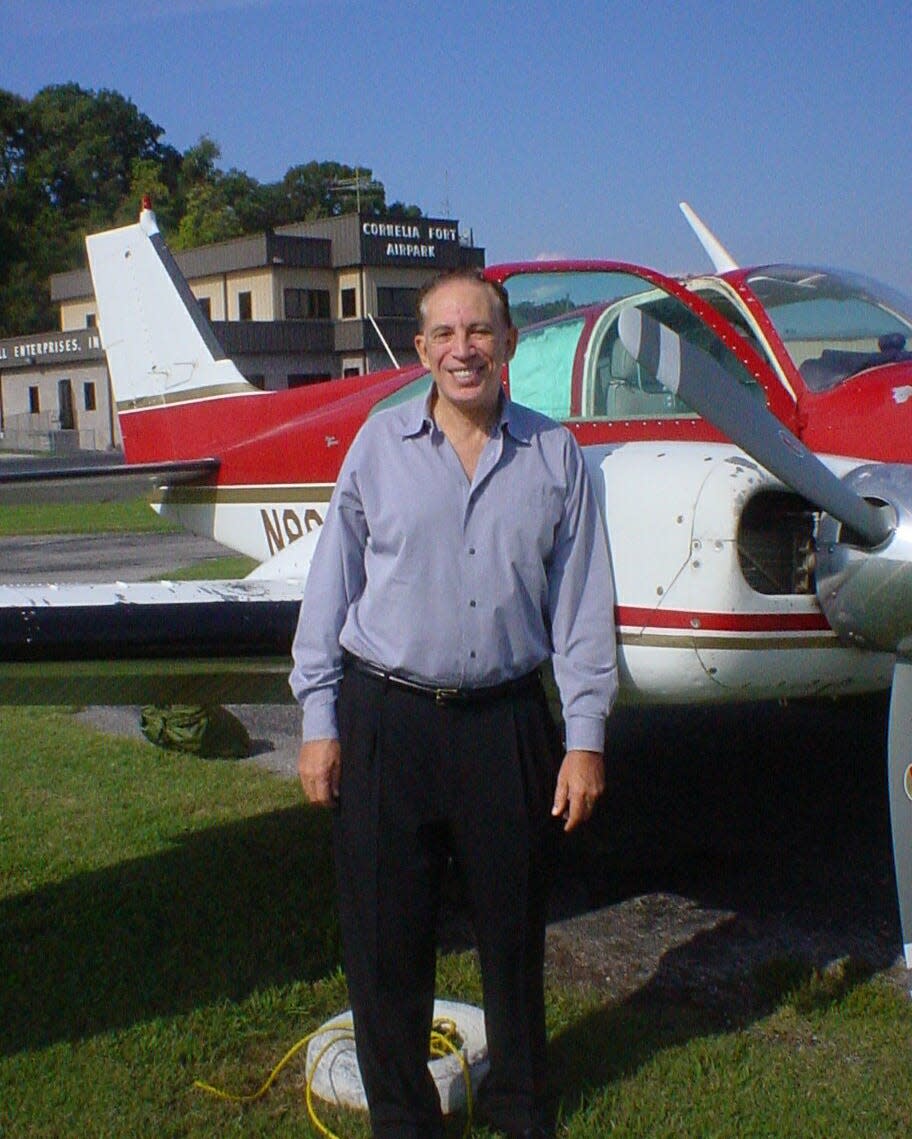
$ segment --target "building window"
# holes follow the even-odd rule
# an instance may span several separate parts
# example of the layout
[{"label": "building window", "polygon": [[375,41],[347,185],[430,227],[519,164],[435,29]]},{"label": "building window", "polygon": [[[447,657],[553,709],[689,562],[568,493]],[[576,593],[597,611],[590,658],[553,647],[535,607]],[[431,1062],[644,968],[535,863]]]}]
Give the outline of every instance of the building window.
[{"label": "building window", "polygon": [[348,366],[343,369],[343,378],[349,378],[359,376],[362,374],[361,368],[357,366]]},{"label": "building window", "polygon": [[84,409],[87,411],[96,411],[96,390],[94,382],[85,382],[83,385],[83,395]]},{"label": "building window", "polygon": [[252,312],[252,293],[248,291],[238,293],[238,319],[241,321],[249,321],[253,319]]},{"label": "building window", "polygon": [[29,386],[28,390],[29,398],[29,410],[31,414],[40,414],[40,407],[39,388],[36,386]]},{"label": "building window", "polygon": [[330,319],[330,295],[328,290],[296,288],[285,288],[284,294],[285,318],[289,320],[302,319]]},{"label": "building window", "polygon": [[341,291],[341,314],[342,318],[352,318],[356,316],[356,290],[353,288],[343,288]]},{"label": "building window", "polygon": [[405,317],[414,318],[416,314],[416,302],[418,290],[413,288],[395,287],[377,287],[377,315],[381,317]]},{"label": "building window", "polygon": [[[211,297],[202,297],[197,300],[203,314],[207,320],[211,320]],[[245,319],[250,319],[249,317]]]},{"label": "building window", "polygon": [[86,323],[85,326],[89,329],[93,329],[97,327],[97,318],[95,312],[88,312],[85,319]]}]

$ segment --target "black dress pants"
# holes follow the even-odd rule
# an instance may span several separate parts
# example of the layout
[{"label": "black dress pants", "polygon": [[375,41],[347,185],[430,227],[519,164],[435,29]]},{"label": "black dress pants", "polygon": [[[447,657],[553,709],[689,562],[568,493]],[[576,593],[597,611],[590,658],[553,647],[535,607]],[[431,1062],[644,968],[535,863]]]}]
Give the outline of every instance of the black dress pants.
[{"label": "black dress pants", "polygon": [[547,896],[559,823],[550,816],[560,752],[558,736],[539,683],[504,697],[469,703],[436,703],[434,699],[350,669],[343,678],[338,707],[342,760],[340,799],[334,822],[334,846],[344,960],[355,1029],[356,1048],[376,1139],[437,1139],[443,1132],[439,1100],[427,1066],[435,987],[436,931],[443,875],[450,856],[461,873],[474,924],[481,967],[490,1071],[478,1102],[487,1123],[517,1132],[531,1125],[546,1083],[543,972]]}]

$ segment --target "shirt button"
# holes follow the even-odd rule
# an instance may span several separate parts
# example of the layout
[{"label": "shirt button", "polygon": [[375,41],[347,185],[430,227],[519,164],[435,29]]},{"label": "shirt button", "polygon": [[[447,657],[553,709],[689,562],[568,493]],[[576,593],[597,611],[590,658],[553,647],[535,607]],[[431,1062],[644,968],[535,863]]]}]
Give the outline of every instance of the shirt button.
[{"label": "shirt button", "polygon": [[469,547],[468,551],[469,555],[473,555],[477,552],[476,551],[474,547]]},{"label": "shirt button", "polygon": [[476,659],[476,653],[473,649],[469,654],[471,660],[472,659]]},{"label": "shirt button", "polygon": [[474,600],[470,600],[469,604],[471,608],[475,608],[476,606],[476,601]]}]

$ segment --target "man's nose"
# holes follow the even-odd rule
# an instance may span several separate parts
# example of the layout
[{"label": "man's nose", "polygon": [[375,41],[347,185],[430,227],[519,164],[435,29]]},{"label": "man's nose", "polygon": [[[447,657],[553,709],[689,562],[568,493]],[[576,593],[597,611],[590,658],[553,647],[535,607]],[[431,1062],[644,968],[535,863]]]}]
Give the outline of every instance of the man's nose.
[{"label": "man's nose", "polygon": [[464,359],[473,353],[473,346],[471,338],[467,330],[456,329],[454,334],[453,349],[454,354]]}]

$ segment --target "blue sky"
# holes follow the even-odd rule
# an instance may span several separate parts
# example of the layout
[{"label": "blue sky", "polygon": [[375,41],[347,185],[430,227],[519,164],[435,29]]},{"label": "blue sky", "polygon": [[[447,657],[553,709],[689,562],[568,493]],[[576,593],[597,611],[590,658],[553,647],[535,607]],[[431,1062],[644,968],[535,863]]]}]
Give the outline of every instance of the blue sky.
[{"label": "blue sky", "polygon": [[236,167],[263,181],[279,180],[289,166],[317,159],[370,167],[386,186],[388,198],[414,202],[429,214],[456,216],[486,250],[489,263],[552,255],[619,258],[671,271],[702,270],[709,263],[676,208],[688,199],[741,264],[793,259],[868,272],[912,294],[912,83],[909,78],[912,4],[888,0],[812,2],[565,2],[435,3],[411,0],[0,0],[0,87],[28,97],[44,86],[68,81],[121,92],[165,130],[164,140],[182,151],[207,133],[221,145],[223,168]]}]

